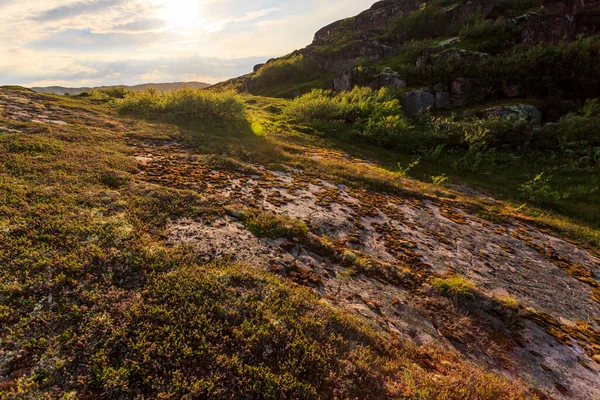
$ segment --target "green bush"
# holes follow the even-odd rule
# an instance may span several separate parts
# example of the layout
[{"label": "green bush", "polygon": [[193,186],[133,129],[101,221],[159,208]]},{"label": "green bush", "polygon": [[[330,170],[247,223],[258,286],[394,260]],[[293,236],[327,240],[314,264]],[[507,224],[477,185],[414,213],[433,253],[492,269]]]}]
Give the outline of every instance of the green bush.
[{"label": "green bush", "polygon": [[300,83],[311,81],[320,77],[323,71],[302,55],[291,55],[266,63],[252,78],[252,84],[260,89],[261,88],[273,86],[279,86],[283,84]]},{"label": "green bush", "polygon": [[109,87],[97,89],[90,91],[90,96],[95,99],[124,99],[130,92],[125,87],[121,86],[117,86],[113,87]]},{"label": "green bush", "polygon": [[563,146],[579,146],[600,147],[600,103],[599,99],[592,99],[587,101],[583,108],[577,113],[570,114],[562,118],[557,124],[552,127],[558,131],[559,139]]},{"label": "green bush", "polygon": [[324,90],[315,90],[294,100],[286,110],[287,114],[294,119],[311,122],[317,122],[337,121],[351,124],[377,116],[401,115],[401,107],[399,101],[393,98],[387,89],[373,90],[366,87],[356,87],[351,91],[336,93]]},{"label": "green bush", "polygon": [[540,173],[533,179],[520,186],[519,191],[522,198],[536,204],[544,206],[551,206],[564,199],[568,198],[568,194],[562,194],[551,187],[550,182],[550,177],[545,177],[544,173]]},{"label": "green bush", "polygon": [[521,40],[521,27],[512,21],[500,18],[495,21],[491,20],[479,19],[462,27],[459,33],[460,40],[469,44],[469,50],[471,50],[493,54],[498,54],[510,49],[516,45]]},{"label": "green bush", "polygon": [[366,87],[356,87],[351,91],[338,93],[322,90],[315,90],[294,100],[286,111],[293,119],[321,127],[334,123],[347,125],[352,128],[352,132],[355,136],[365,139],[369,142],[386,147],[395,147],[406,146],[414,141],[413,129],[409,120],[403,115],[399,101],[393,97],[387,89],[373,90]]},{"label": "green bush", "polygon": [[394,19],[390,25],[386,34],[387,38],[401,42],[411,39],[431,39],[440,37],[456,35],[459,31],[461,26],[471,19],[467,18],[460,21],[453,21],[450,13],[446,12],[446,7],[452,4],[450,0],[435,0],[423,4],[418,10],[414,11],[407,15],[403,15]]},{"label": "green bush", "polygon": [[165,118],[174,122],[199,123],[211,126],[237,123],[244,120],[244,104],[239,95],[233,91],[216,92],[207,90],[186,88],[168,92],[162,92],[151,88],[145,91],[127,94],[125,98],[118,102],[118,108],[121,113],[148,118]]}]

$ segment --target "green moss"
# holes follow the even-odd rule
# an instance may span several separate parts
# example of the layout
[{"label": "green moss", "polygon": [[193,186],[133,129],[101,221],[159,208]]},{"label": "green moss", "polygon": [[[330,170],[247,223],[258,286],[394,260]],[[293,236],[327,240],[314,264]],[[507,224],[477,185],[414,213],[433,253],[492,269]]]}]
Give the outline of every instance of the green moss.
[{"label": "green moss", "polygon": [[247,210],[241,211],[240,215],[245,226],[248,230],[258,237],[269,238],[279,238],[284,237],[291,238],[300,238],[304,236],[308,233],[308,228],[305,223],[299,220],[286,216],[277,215],[270,212]]}]

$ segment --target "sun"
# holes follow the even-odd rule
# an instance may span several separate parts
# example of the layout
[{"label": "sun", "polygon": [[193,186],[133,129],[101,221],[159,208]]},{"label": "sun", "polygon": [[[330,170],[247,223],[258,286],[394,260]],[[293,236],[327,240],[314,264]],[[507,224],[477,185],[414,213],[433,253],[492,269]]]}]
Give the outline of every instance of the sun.
[{"label": "sun", "polygon": [[163,0],[160,13],[162,18],[164,18],[168,23],[170,27],[175,28],[187,29],[191,28],[199,22],[200,18],[200,2],[203,0]]}]

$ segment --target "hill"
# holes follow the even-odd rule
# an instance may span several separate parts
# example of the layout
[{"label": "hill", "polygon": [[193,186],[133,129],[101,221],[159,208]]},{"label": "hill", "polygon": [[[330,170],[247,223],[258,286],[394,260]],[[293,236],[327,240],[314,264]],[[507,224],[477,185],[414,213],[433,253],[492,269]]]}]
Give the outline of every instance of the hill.
[{"label": "hill", "polygon": [[200,82],[176,82],[174,83],[151,83],[128,86],[124,85],[114,86],[88,87],[72,88],[58,86],[44,87],[32,87],[31,89],[39,93],[48,93],[61,95],[66,94],[73,95],[77,95],[94,90],[103,89],[108,89],[118,87],[122,87],[130,91],[143,91],[151,87],[152,87],[158,90],[169,91],[180,89],[184,87],[195,89],[203,89],[212,85]]}]

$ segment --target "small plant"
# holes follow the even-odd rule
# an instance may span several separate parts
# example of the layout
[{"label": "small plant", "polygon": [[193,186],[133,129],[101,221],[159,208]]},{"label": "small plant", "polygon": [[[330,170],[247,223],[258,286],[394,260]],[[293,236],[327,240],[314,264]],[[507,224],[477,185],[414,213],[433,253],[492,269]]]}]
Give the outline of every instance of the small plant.
[{"label": "small plant", "polygon": [[239,213],[239,214],[246,228],[257,237],[266,238],[277,238],[286,237],[290,239],[304,237],[308,232],[308,227],[304,222],[287,216],[281,216],[269,212],[261,211],[245,210]]},{"label": "small plant", "polygon": [[420,161],[420,158],[419,158],[410,163],[407,167],[403,167],[400,161],[397,165],[397,170],[399,174],[403,177],[407,177],[410,171],[419,165]]},{"label": "small plant", "polygon": [[498,298],[498,301],[506,307],[513,310],[517,310],[520,306],[520,305],[519,301],[515,298],[507,295],[508,296],[503,296]]},{"label": "small plant", "polygon": [[550,177],[545,177],[543,172],[534,177],[536,178],[527,182],[520,186],[519,191],[522,198],[536,204],[550,206],[555,204],[559,201],[568,198],[568,194],[562,194],[551,187],[550,182]]},{"label": "small plant", "polygon": [[460,275],[452,275],[446,278],[438,278],[432,281],[433,286],[437,288],[442,293],[456,297],[468,297],[473,295],[473,284]]},{"label": "small plant", "polygon": [[447,185],[449,178],[444,174],[437,176],[431,176],[431,179],[434,185],[438,187],[444,187]]}]

